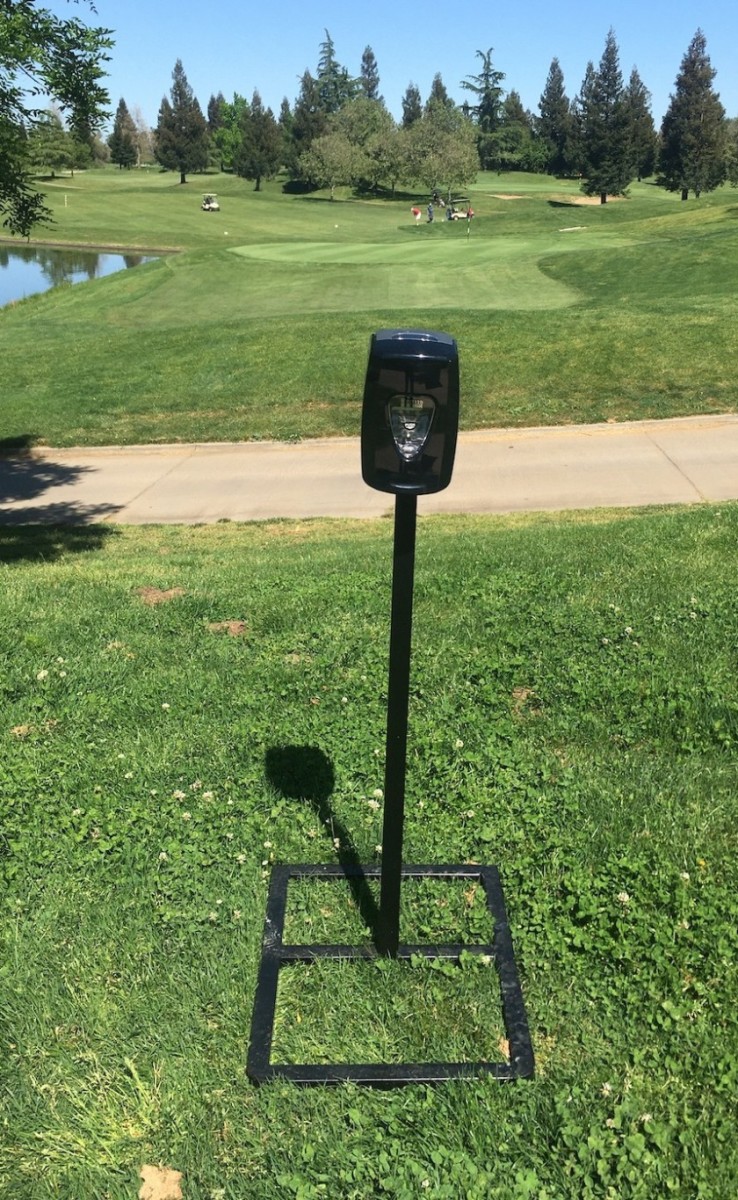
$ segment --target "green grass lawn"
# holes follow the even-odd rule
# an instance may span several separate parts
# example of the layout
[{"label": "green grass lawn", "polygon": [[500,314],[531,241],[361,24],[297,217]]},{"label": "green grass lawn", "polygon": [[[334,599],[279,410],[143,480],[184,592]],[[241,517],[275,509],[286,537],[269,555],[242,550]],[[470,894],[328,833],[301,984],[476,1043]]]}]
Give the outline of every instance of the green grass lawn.
[{"label": "green grass lawn", "polygon": [[[364,1200],[371,1196],[449,1200],[728,1200],[738,1177],[734,1103],[738,1078],[738,877],[736,868],[738,703],[735,569],[738,505],[567,516],[423,519],[419,524],[405,861],[497,863],[502,874],[537,1059],[536,1079],[504,1087],[485,1081],[380,1093],[349,1087],[304,1092],[283,1084],[252,1088],[244,1069],[269,870],[273,862],[379,861],[391,539],[387,521],[231,524],[192,528],[0,529],[0,879],[0,1192],[16,1200],[131,1200],[143,1163],[182,1171],[185,1200]],[[427,1047],[440,1057],[504,1053],[494,970],[481,964],[444,968],[375,963],[287,969],[280,992],[275,1052],[282,1061],[414,1056]],[[403,935],[429,941],[488,936],[478,889],[417,883],[403,892]],[[290,895],[288,936],[309,941],[368,938],[367,915],[339,885],[303,883]]]},{"label": "green grass lawn", "polygon": [[[583,206],[576,185],[542,177],[481,175],[472,190],[475,221],[414,225],[410,195],[394,201],[283,194],[278,180],[257,194],[243,181],[227,176],[194,177],[183,187],[169,174],[107,170],[51,182],[47,193],[57,221],[48,237],[64,242],[179,250],[147,266],[19,303],[0,311],[0,418],[3,438],[27,437],[51,445],[302,437],[356,434],[369,334],[379,327],[408,325],[440,329],[458,337],[462,367],[462,423],[465,428],[629,419],[735,410],[736,396],[738,234],[736,193],[730,187],[686,205],[651,184],[634,184],[630,200]],[[219,193],[221,213],[200,212],[200,192],[207,187]]]}]

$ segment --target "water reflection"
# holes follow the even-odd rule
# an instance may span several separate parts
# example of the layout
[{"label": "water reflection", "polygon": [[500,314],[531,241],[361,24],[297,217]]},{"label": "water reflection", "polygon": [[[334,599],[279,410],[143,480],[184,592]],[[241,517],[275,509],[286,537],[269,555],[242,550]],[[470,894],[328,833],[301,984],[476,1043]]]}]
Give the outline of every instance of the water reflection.
[{"label": "water reflection", "polygon": [[156,256],[133,253],[117,253],[68,248],[63,249],[40,246],[11,246],[0,243],[0,306],[66,283],[77,283],[108,275],[124,269],[129,269],[153,260]]}]

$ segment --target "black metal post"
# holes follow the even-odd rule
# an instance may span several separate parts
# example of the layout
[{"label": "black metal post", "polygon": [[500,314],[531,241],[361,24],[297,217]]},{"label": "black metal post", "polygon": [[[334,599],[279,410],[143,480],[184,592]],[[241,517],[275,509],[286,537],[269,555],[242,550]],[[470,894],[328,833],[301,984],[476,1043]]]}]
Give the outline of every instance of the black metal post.
[{"label": "black metal post", "polygon": [[408,715],[417,502],[417,496],[398,493],[396,497],[395,512],[386,748],[380,908],[375,940],[377,952],[394,958],[398,956],[399,928]]}]

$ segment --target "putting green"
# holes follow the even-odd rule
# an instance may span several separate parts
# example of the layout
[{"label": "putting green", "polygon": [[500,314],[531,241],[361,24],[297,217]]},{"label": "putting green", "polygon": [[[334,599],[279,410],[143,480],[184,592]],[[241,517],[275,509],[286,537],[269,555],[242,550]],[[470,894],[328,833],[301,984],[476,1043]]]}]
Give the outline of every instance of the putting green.
[{"label": "putting green", "polygon": [[578,291],[545,275],[540,266],[541,260],[551,255],[606,248],[613,249],[632,244],[628,238],[574,229],[534,238],[514,235],[489,239],[463,227],[448,230],[448,237],[409,237],[394,243],[292,242],[264,243],[230,248],[230,253],[255,264],[271,264],[274,269],[292,269],[290,288],[277,295],[262,295],[256,271],[251,281],[270,314],[300,310],[322,311],[365,310],[388,308],[427,308],[435,304],[450,308],[513,310],[543,310],[570,306],[582,298]]}]

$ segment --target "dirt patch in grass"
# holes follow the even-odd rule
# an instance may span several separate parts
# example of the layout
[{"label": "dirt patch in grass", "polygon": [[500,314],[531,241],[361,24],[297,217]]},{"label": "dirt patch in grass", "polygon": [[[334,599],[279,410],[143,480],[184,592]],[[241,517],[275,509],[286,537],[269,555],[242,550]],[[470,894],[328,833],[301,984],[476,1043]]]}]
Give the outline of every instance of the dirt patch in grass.
[{"label": "dirt patch in grass", "polygon": [[[560,204],[564,203],[576,206],[587,206],[600,205],[601,201],[599,195],[595,196],[575,195],[558,195],[550,197],[550,199]],[[607,195],[607,202],[611,203],[623,201],[627,198],[622,196]]]},{"label": "dirt patch in grass", "polygon": [[136,593],[145,605],[154,606],[165,603],[185,594],[185,589],[179,587],[175,587],[168,589],[161,589],[154,587],[141,587],[136,589]]},{"label": "dirt patch in grass", "polygon": [[209,623],[207,627],[210,632],[217,633],[224,633],[232,637],[244,636],[247,632],[248,627],[245,621],[241,620],[225,620],[227,621],[213,622]]},{"label": "dirt patch in grass", "polygon": [[523,195],[519,194],[499,194],[495,193],[491,194],[492,198],[503,200],[517,200],[526,199],[527,197]]},{"label": "dirt patch in grass", "polygon": [[182,1200],[183,1194],[180,1185],[183,1173],[167,1168],[148,1164],[141,1167],[139,1175],[143,1182],[138,1194],[140,1200]]}]

